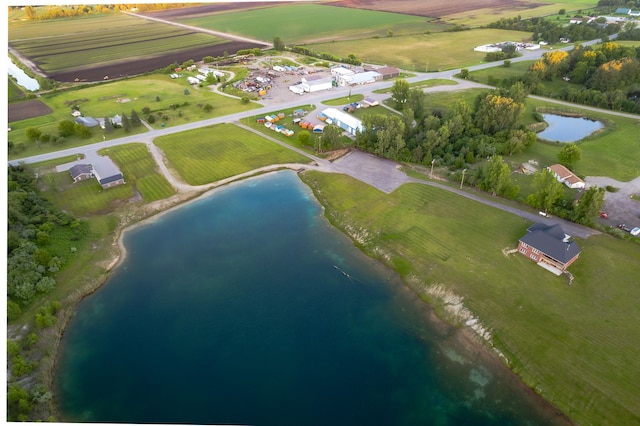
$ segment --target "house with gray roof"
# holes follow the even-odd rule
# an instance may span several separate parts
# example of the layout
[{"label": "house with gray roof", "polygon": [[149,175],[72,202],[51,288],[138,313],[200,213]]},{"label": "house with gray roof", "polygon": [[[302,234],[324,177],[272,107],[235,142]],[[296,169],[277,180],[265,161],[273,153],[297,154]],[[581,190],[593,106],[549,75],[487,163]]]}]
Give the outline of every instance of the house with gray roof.
[{"label": "house with gray roof", "polygon": [[90,117],[86,117],[80,116],[82,117],[76,117],[75,122],[89,128],[99,126],[99,121],[94,118]]},{"label": "house with gray roof", "polygon": [[94,155],[87,158],[84,161],[90,160],[90,163],[75,164],[68,169],[75,183],[91,178],[96,178],[103,189],[105,189],[125,183],[124,178],[122,173],[115,163],[107,156]]},{"label": "house with gray roof", "polygon": [[541,223],[537,223],[527,228],[527,233],[519,240],[518,249],[520,253],[536,262],[538,265],[558,275],[564,272],[580,255],[580,250],[576,242],[570,240],[570,236],[566,234],[560,224],[548,225]]},{"label": "house with gray roof", "polygon": [[91,164],[76,164],[69,169],[71,176],[75,182],[77,182],[89,179],[93,177],[93,170]]}]

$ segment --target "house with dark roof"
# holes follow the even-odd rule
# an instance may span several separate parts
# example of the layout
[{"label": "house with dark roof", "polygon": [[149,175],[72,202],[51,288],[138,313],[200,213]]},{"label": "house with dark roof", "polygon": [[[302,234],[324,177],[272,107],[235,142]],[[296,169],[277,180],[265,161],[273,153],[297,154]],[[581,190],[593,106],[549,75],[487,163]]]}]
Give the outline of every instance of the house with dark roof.
[{"label": "house with dark roof", "polygon": [[90,158],[91,164],[76,164],[69,168],[69,171],[75,183],[91,178],[96,178],[103,189],[105,189],[125,183],[124,178],[122,173],[115,163],[108,157],[104,156],[96,156]]},{"label": "house with dark roof", "polygon": [[552,225],[548,225],[541,223],[537,223],[527,228],[527,233],[519,240],[518,249],[520,253],[534,261],[540,266],[558,275],[565,271],[580,255],[580,249],[575,241],[570,241],[570,236],[566,234],[559,224]]},{"label": "house with dark roof", "polygon": [[71,176],[75,182],[77,182],[89,179],[93,177],[93,170],[91,164],[77,164],[69,169]]}]

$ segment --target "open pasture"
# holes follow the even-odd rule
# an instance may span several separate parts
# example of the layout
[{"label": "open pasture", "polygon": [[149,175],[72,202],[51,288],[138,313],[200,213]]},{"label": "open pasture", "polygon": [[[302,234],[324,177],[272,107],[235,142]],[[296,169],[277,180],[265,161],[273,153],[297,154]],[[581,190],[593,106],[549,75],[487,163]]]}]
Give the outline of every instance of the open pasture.
[{"label": "open pasture", "polygon": [[174,19],[189,25],[245,36],[270,42],[278,35],[286,44],[378,37],[386,37],[389,30],[396,34],[405,34],[442,31],[447,28],[445,25],[434,23],[423,17],[411,16],[399,14],[337,7],[315,4],[296,4],[256,9],[183,19]]},{"label": "open pasture", "polygon": [[145,202],[153,201],[169,197],[175,193],[174,189],[166,179],[157,171],[157,165],[148,150],[146,145],[141,143],[122,145],[105,149],[101,154],[109,156],[119,167],[127,183],[131,184],[140,194]]},{"label": "open pasture", "polygon": [[154,143],[163,150],[170,163],[187,183],[194,185],[200,185],[213,182],[247,172],[262,167],[274,164],[295,163],[308,163],[310,159],[265,139],[251,132],[230,124],[221,124],[157,138]]},{"label": "open pasture", "polygon": [[576,278],[570,287],[566,277],[557,277],[517,253],[506,256],[501,251],[506,248],[514,248],[530,223],[520,218],[439,189],[417,184],[406,184],[388,196],[345,175],[305,172],[301,178],[309,184],[324,207],[327,217],[354,239],[365,252],[399,271],[409,286],[422,298],[430,302],[441,316],[453,322],[465,323],[452,312],[459,310],[434,293],[437,287],[451,295],[460,296],[462,304],[491,332],[491,341],[506,357],[511,368],[530,386],[579,424],[634,424],[640,417],[637,396],[640,392],[640,383],[634,378],[640,375],[640,364],[634,361],[637,356],[636,337],[640,331],[640,312],[635,304],[640,294],[637,278],[640,274],[640,247],[602,234],[579,242],[583,255],[569,268]]},{"label": "open pasture", "polygon": [[431,71],[444,70],[473,65],[482,63],[486,54],[473,51],[474,47],[484,44],[508,40],[517,42],[531,37],[531,33],[515,31],[488,29],[477,29],[468,31],[410,35],[386,38],[340,41],[307,45],[307,47],[317,52],[326,52],[336,56],[347,56],[354,53],[361,61],[368,63],[383,64],[416,71]]}]

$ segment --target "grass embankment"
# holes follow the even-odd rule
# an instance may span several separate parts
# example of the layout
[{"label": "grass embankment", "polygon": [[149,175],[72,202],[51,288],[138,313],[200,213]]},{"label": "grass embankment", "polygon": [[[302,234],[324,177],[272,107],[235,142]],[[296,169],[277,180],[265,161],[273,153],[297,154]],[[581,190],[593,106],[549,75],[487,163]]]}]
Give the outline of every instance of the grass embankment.
[{"label": "grass embankment", "polygon": [[[306,45],[308,48],[318,52],[325,52],[340,57],[346,57],[350,54],[356,54],[357,58],[366,63],[386,64],[409,70],[420,71],[436,71],[459,68],[483,63],[486,53],[472,51],[475,46],[503,41],[519,41],[530,38],[531,34],[524,32],[490,29],[476,29],[468,31],[437,33],[364,39],[349,41],[339,41]],[[425,55],[416,55],[416,52],[425,52]]]},{"label": "grass embankment", "polygon": [[[443,318],[462,326],[466,317],[458,315],[465,307],[491,333],[490,343],[506,356],[509,366],[530,386],[578,423],[591,424],[634,424],[640,419],[637,397],[640,392],[640,383],[635,379],[640,373],[635,342],[640,331],[640,313],[636,305],[640,292],[637,282],[640,271],[640,248],[605,235],[579,241],[582,251],[581,258],[570,268],[575,277],[574,285],[568,287],[566,277],[556,277],[519,254],[503,255],[502,249],[515,247],[530,224],[522,219],[435,188],[414,184],[404,185],[389,196],[347,176],[307,172],[302,175],[322,203],[331,222],[351,236],[362,250],[398,271],[412,289],[422,298],[432,304]],[[461,296],[461,306],[451,299],[446,303],[447,294]]]},{"label": "grass embankment", "polygon": [[163,150],[167,158],[186,182],[192,185],[200,185],[213,182],[273,164],[294,163],[308,163],[309,159],[263,138],[253,133],[230,124],[221,124],[215,126],[207,127],[157,138],[155,144]]},{"label": "grass embankment", "polygon": [[[254,103],[243,104],[240,100],[217,94],[206,88],[193,87],[186,82],[186,72],[184,78],[172,79],[167,75],[158,74],[85,87],[81,89],[48,94],[40,98],[53,110],[51,114],[35,118],[10,123],[12,128],[9,139],[16,144],[20,144],[24,149],[9,154],[10,159],[21,158],[99,142],[146,132],[146,127],[142,126],[133,129],[127,134],[124,129],[116,129],[111,133],[107,133],[98,127],[93,127],[91,138],[81,139],[76,136],[67,137],[61,144],[39,143],[29,140],[26,135],[26,128],[36,127],[44,134],[58,134],[59,121],[75,119],[70,115],[72,106],[77,105],[85,116],[101,119],[125,114],[130,117],[132,109],[136,111],[141,119],[149,121],[149,116],[153,114],[155,121],[151,126],[159,130],[163,126],[168,127],[253,109],[260,106]],[[209,103],[213,108],[207,113],[203,107]],[[143,113],[146,107],[150,113]]]},{"label": "grass embankment", "polygon": [[[442,31],[449,27],[441,23],[432,23],[433,19],[408,15],[315,4],[295,4],[218,14],[180,20],[180,22],[190,25],[244,36],[269,42],[273,41],[274,36],[278,36],[288,45],[322,40],[326,41],[373,37],[386,37],[389,30],[396,34],[406,34],[429,31]],[[350,52],[360,57],[357,50]],[[275,35],[274,28],[278,29]]]}]

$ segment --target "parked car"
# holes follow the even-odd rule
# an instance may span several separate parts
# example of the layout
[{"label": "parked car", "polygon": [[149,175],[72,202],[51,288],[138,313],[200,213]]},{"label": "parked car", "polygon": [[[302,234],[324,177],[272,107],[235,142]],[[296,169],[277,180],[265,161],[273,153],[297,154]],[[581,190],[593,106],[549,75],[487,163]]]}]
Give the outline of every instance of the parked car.
[{"label": "parked car", "polygon": [[638,236],[640,233],[640,227],[637,227],[633,228],[630,232],[630,234],[634,236]]},{"label": "parked car", "polygon": [[608,214],[604,212],[600,212],[599,214],[601,218],[608,219]]},{"label": "parked car", "polygon": [[617,227],[622,230],[626,232],[631,232],[631,228],[628,227],[624,224],[619,224]]}]

